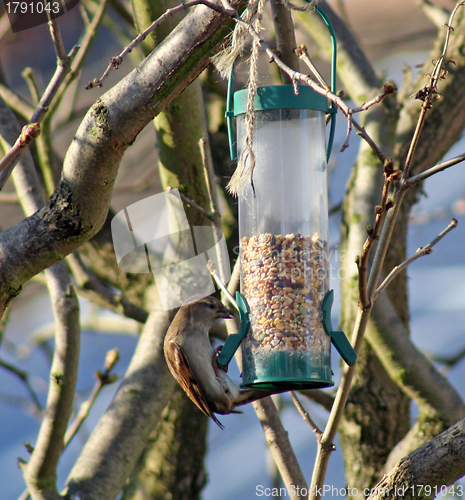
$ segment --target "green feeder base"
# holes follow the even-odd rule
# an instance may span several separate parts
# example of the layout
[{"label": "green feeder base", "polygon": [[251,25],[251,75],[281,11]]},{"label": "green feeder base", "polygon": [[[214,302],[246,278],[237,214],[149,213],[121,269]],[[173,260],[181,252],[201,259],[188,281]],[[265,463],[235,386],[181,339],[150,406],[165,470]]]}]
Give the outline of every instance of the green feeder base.
[{"label": "green feeder base", "polygon": [[329,355],[316,354],[295,352],[263,352],[253,355],[249,352],[247,354],[243,353],[243,382],[240,387],[262,390],[276,390],[281,391],[286,389],[291,390],[322,388],[334,385]]}]

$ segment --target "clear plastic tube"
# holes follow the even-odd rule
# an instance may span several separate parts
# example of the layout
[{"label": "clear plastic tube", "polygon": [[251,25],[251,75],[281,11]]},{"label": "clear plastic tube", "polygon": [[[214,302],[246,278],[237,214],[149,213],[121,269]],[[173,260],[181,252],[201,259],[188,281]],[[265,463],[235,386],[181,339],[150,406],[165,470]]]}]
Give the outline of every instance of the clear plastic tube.
[{"label": "clear plastic tube", "polygon": [[[252,177],[239,195],[239,217],[241,276],[241,290],[251,309],[251,329],[242,343],[243,365],[243,386],[267,389],[280,388],[326,387],[332,384],[330,356],[330,338],[325,332],[321,319],[321,304],[329,288],[328,261],[328,224],[325,131],[325,112],[309,109],[270,109],[255,111],[253,150],[256,162]],[[245,114],[237,115],[237,130],[239,153],[246,136]]]}]

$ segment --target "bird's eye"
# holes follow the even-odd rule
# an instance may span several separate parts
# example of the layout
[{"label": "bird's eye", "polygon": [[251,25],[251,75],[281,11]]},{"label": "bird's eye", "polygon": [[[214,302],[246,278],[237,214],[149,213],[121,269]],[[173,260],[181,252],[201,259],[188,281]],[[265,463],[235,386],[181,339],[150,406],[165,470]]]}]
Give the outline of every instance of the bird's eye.
[{"label": "bird's eye", "polygon": [[210,303],[209,305],[210,309],[214,309],[215,308],[215,304],[214,303]]}]

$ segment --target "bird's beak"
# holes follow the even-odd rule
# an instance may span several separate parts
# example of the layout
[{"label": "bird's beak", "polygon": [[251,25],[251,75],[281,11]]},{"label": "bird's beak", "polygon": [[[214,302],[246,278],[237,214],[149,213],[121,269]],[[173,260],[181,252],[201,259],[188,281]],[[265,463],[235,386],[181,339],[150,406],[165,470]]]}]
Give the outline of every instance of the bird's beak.
[{"label": "bird's beak", "polygon": [[220,318],[229,319],[233,319],[234,317],[231,311],[225,307],[223,307],[217,311],[217,317]]}]

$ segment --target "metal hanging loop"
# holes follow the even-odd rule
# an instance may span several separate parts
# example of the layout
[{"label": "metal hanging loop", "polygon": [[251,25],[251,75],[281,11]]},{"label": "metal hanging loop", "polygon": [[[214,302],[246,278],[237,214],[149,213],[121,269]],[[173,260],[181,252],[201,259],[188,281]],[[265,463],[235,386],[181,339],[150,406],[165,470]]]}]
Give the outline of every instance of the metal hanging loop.
[{"label": "metal hanging loop", "polygon": [[[233,119],[235,115],[233,108],[233,91],[234,81],[235,63],[233,63],[228,80],[226,106],[226,110],[225,114],[228,133],[230,156],[233,162],[237,160],[237,151],[233,129]],[[323,9],[319,5],[315,5],[315,9],[322,18],[327,26],[330,35],[332,48],[331,67],[331,77],[330,88],[332,93],[336,93],[336,78],[337,56],[337,44],[335,32],[331,22],[329,18]],[[328,112],[331,116],[330,130],[328,140],[326,155],[327,163],[331,155],[335,132],[337,108],[335,104],[331,102]],[[308,4],[311,0],[306,0]]]}]

